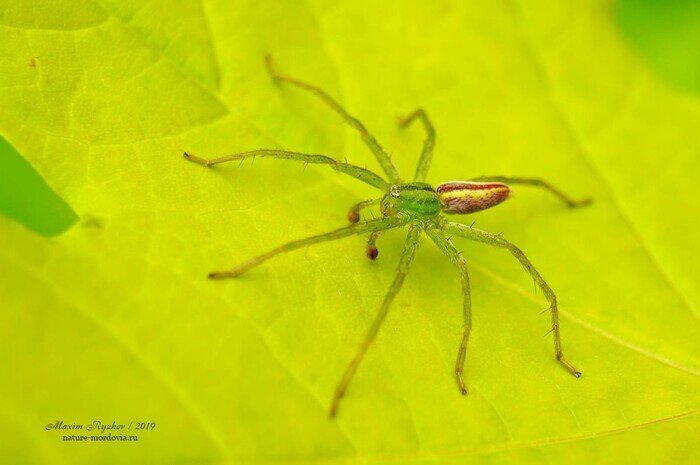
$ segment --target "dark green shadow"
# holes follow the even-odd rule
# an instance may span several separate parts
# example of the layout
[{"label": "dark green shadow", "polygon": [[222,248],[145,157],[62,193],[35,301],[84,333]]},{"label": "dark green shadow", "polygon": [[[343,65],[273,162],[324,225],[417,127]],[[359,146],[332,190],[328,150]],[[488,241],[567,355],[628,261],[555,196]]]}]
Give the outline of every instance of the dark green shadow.
[{"label": "dark green shadow", "polygon": [[15,149],[15,148],[0,135],[0,213],[18,221],[39,234],[46,236],[58,235],[72,226],[79,218],[67,203],[56,194],[33,168]]}]

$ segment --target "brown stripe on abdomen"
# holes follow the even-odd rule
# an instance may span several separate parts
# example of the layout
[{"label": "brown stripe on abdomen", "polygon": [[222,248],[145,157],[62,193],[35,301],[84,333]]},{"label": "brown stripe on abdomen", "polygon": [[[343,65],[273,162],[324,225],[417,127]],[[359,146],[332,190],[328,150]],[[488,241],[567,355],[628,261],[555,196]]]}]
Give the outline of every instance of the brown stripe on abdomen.
[{"label": "brown stripe on abdomen", "polygon": [[472,213],[489,208],[501,203],[509,197],[510,189],[508,185],[498,182],[451,181],[438,185],[436,190],[442,204],[444,212],[461,214]]}]

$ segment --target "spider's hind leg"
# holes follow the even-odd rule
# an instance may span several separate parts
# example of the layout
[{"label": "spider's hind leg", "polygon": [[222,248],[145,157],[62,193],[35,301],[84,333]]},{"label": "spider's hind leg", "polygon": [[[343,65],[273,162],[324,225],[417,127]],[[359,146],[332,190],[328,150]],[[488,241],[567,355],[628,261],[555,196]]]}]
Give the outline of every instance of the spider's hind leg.
[{"label": "spider's hind leg", "polygon": [[472,324],[471,309],[470,279],[466,261],[461,254],[451,242],[449,238],[438,229],[429,228],[425,231],[433,241],[450,260],[456,265],[460,272],[462,288],[463,306],[463,329],[461,342],[459,347],[454,371],[457,384],[461,394],[466,395],[467,391],[463,376],[464,367],[468,342]]},{"label": "spider's hind leg", "polygon": [[556,359],[575,377],[580,377],[581,373],[573,364],[566,359],[562,351],[559,317],[559,313],[556,295],[521,249],[497,235],[461,224],[450,222],[446,222],[442,227],[443,233],[451,234],[504,249],[509,251],[520,263],[523,267],[530,275],[543,293],[550,305],[552,331],[554,338],[554,350]]},{"label": "spider's hind leg", "polygon": [[473,181],[481,181],[485,182],[492,181],[515,185],[525,185],[540,188],[549,192],[555,196],[569,208],[574,208],[586,206],[592,203],[592,198],[586,198],[579,200],[573,198],[551,184],[541,179],[533,178],[512,177],[504,176],[481,176],[481,177],[470,179]]}]

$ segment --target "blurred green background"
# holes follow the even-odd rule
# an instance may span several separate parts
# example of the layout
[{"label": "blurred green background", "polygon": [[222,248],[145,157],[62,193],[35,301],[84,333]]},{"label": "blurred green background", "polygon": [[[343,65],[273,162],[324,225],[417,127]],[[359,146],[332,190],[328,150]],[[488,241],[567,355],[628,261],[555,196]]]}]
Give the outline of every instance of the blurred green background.
[{"label": "blurred green background", "polygon": [[649,62],[651,66],[674,87],[700,94],[700,3],[696,0],[619,0],[617,10],[617,19],[625,36]]}]

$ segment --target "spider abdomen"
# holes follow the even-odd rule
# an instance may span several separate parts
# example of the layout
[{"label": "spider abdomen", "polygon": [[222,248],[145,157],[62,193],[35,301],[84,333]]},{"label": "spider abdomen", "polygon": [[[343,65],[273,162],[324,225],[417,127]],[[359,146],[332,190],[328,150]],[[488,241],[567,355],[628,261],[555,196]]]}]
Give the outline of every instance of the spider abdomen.
[{"label": "spider abdomen", "polygon": [[508,185],[498,182],[451,181],[438,185],[436,190],[445,213],[467,214],[483,210],[499,204],[508,198],[510,193],[510,189]]}]

